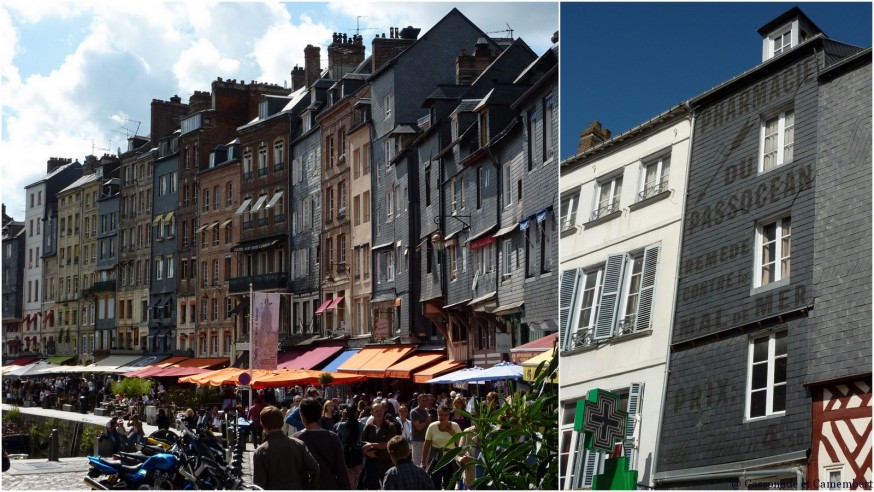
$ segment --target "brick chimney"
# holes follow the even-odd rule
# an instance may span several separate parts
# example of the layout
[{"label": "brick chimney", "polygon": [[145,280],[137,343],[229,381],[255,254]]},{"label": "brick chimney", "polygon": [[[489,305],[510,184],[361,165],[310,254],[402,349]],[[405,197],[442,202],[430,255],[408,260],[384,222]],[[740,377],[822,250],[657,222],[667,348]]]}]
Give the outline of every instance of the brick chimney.
[{"label": "brick chimney", "polygon": [[297,65],[291,70],[291,90],[295,91],[299,89],[305,85],[305,69]]},{"label": "brick chimney", "polygon": [[594,147],[610,139],[611,131],[607,129],[603,129],[600,122],[595,121],[589,124],[587,128],[581,132],[578,149],[577,153],[581,153]]},{"label": "brick chimney", "polygon": [[165,101],[157,99],[153,99],[151,105],[151,122],[150,141],[152,146],[156,146],[161,138],[168,136],[179,127],[181,119],[185,117],[188,113],[188,104],[181,104],[181,99],[178,95],[174,95],[169,101]]},{"label": "brick chimney", "polygon": [[415,42],[421,29],[415,28],[409,26],[401,30],[394,28],[390,28],[390,33],[388,38],[386,38],[384,32],[380,38],[379,36],[373,39],[371,52],[372,56],[372,71],[375,72],[380,68]]},{"label": "brick chimney", "polygon": [[456,84],[461,85],[470,85],[494,60],[497,54],[492,54],[486,39],[482,37],[478,39],[472,55],[467,55],[465,49],[462,50],[456,61]]},{"label": "brick chimney", "polygon": [[333,80],[339,80],[344,75],[355,69],[358,65],[362,63],[365,57],[365,52],[362,35],[354,35],[349,37],[344,33],[333,33],[332,43],[328,47],[328,62],[329,78]]},{"label": "brick chimney", "polygon": [[49,174],[55,171],[63,166],[72,162],[72,158],[62,158],[52,157],[48,159],[46,167],[46,173]]},{"label": "brick chimney", "polygon": [[195,91],[189,99],[189,114],[194,114],[212,108],[212,97],[209,91]]},{"label": "brick chimney", "polygon": [[310,87],[315,81],[319,79],[321,71],[320,62],[320,47],[316,47],[311,45],[307,45],[304,50],[305,62],[305,83],[306,87]]}]

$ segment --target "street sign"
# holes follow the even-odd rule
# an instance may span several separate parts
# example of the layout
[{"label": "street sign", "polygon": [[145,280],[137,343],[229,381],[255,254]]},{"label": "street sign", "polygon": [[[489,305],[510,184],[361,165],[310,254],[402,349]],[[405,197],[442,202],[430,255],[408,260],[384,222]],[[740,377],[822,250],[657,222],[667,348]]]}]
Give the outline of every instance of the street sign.
[{"label": "street sign", "polygon": [[251,377],[249,373],[246,372],[242,373],[238,376],[238,385],[243,386],[248,386],[251,381]]},{"label": "street sign", "polygon": [[585,437],[585,448],[612,454],[615,443],[625,440],[628,413],[620,408],[620,398],[618,394],[599,389],[593,389],[588,392],[587,399],[578,402],[575,417],[574,430],[583,432]]}]

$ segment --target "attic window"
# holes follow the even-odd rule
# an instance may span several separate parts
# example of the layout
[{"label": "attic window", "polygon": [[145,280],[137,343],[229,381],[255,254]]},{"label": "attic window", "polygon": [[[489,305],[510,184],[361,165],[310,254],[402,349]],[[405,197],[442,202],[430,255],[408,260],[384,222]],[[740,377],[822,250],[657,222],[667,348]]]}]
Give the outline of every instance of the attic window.
[{"label": "attic window", "polygon": [[264,100],[260,101],[259,108],[259,119],[264,119],[268,117],[269,115],[269,109],[268,102],[265,98]]},{"label": "attic window", "polygon": [[771,37],[773,57],[787,51],[792,47],[791,36],[791,30],[787,30],[780,34],[777,34]]}]

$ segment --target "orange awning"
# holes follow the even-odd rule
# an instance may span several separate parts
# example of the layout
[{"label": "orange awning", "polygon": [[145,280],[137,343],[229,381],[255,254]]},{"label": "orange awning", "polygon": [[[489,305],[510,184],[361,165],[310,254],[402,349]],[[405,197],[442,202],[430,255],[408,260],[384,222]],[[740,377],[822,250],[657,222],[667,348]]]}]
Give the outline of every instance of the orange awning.
[{"label": "orange awning", "polygon": [[361,349],[359,353],[347,360],[337,371],[364,375],[373,378],[383,378],[387,369],[396,363],[409,353],[415,349],[409,346],[382,346],[378,347],[366,347]]},{"label": "orange awning", "polygon": [[437,364],[415,373],[413,376],[413,383],[423,383],[435,378],[440,375],[460,369],[466,366],[466,363],[461,361],[449,361],[445,360]]},{"label": "orange awning", "polygon": [[[274,374],[254,379],[252,386],[257,389],[275,387],[284,387],[296,385],[311,385],[321,384],[319,379],[323,371],[313,370],[292,370],[284,369],[282,370],[277,370]],[[330,373],[334,378],[330,385],[347,384],[366,381],[367,377],[362,375],[343,373]]]},{"label": "orange awning", "polygon": [[[199,385],[221,386],[225,384],[234,385],[238,385],[240,375],[250,372],[246,369],[229,367],[196,375],[178,378],[180,383],[193,383]],[[253,370],[253,382],[262,378],[273,375],[276,371],[262,370]]]},{"label": "orange awning", "polygon": [[417,369],[437,362],[444,358],[443,353],[417,353],[402,361],[388,368],[385,372],[385,378],[409,379],[414,371]]}]

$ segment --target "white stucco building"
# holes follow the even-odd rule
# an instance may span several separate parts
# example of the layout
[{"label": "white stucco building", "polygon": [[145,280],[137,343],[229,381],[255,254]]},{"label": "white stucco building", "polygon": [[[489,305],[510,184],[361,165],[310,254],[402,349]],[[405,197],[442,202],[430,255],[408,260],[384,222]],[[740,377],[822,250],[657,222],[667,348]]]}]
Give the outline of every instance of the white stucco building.
[{"label": "white stucco building", "polygon": [[658,428],[660,421],[676,281],[691,130],[690,112],[680,105],[614,138],[596,122],[581,134],[580,153],[561,163],[560,296],[561,362],[560,367],[561,483],[563,489],[590,488],[592,475],[598,473],[605,457],[583,449],[582,434],[573,430],[577,403],[594,387],[619,393],[630,416],[625,451],[640,483],[651,486]]}]

